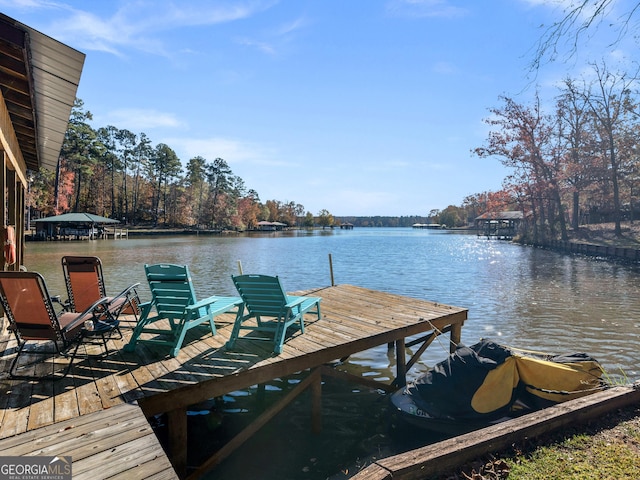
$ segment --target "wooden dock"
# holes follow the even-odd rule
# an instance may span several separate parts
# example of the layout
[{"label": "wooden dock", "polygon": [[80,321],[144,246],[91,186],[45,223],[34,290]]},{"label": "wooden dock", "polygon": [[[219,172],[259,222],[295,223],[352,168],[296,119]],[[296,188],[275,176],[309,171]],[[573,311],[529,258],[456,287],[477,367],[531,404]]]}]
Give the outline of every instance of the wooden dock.
[{"label": "wooden dock", "polygon": [[[309,387],[312,393],[312,425],[318,430],[322,375],[335,375],[378,388],[392,390],[403,384],[406,371],[412,366],[437,335],[449,332],[452,346],[460,341],[461,329],[468,315],[465,309],[347,285],[338,285],[294,294],[307,294],[322,297],[322,318],[305,317],[306,333],[296,332],[286,340],[282,354],[273,356],[271,343],[251,341],[240,338],[232,351],[227,351],[224,346],[230,335],[234,314],[216,317],[217,334],[213,336],[204,328],[191,330],[177,358],[166,357],[166,349],[149,344],[139,344],[133,354],[121,350],[130,335],[130,329],[124,329],[124,339],[109,341],[110,353],[99,357],[101,347],[94,345],[84,347],[89,355],[77,360],[67,378],[57,381],[44,380],[36,382],[12,380],[5,374],[0,380],[0,438],[4,445],[20,444],[24,435],[49,435],[42,427],[51,426],[54,430],[66,422],[77,423],[86,416],[108,414],[125,405],[137,403],[146,417],[165,413],[169,427],[168,456],[180,478],[198,478],[230,454],[300,393]],[[228,443],[194,471],[187,473],[187,408],[191,405],[277,378],[308,370],[308,376],[278,404],[262,414],[254,423]],[[396,347],[397,377],[393,386],[337,372],[326,366],[330,362],[385,344]],[[15,339],[5,335],[0,346],[4,353],[0,360],[0,368],[6,373],[15,352]],[[406,345],[421,345],[411,359],[406,358]],[[96,474],[93,478],[110,477],[106,464]],[[34,367],[41,374],[52,365],[47,361]],[[136,455],[131,455],[130,461],[135,468]],[[411,343],[404,340],[411,336]]]},{"label": "wooden dock", "polygon": [[145,478],[164,479],[179,479],[141,409],[135,405],[124,403],[107,410],[102,410],[53,424],[0,440],[0,450],[3,456],[72,456],[72,474],[74,480],[104,478],[141,479]]}]

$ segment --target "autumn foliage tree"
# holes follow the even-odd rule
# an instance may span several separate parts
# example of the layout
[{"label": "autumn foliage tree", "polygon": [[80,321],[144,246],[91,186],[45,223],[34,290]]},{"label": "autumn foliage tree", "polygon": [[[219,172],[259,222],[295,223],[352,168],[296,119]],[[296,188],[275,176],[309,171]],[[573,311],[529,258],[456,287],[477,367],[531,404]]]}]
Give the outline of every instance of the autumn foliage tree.
[{"label": "autumn foliage tree", "polygon": [[557,223],[563,236],[566,240],[566,229],[560,189],[561,173],[558,143],[554,134],[555,130],[554,119],[541,112],[539,98],[530,106],[522,105],[507,97],[502,97],[504,106],[490,110],[493,116],[485,121],[493,128],[486,145],[475,150],[476,154],[481,157],[496,156],[505,165],[512,168],[514,173],[510,180],[515,184],[523,187],[528,201],[528,210],[532,214],[535,227],[534,232],[534,241],[543,241],[547,233],[543,227],[550,226],[552,234]]},{"label": "autumn foliage tree", "polygon": [[334,223],[334,218],[332,214],[327,210],[326,209],[322,209],[318,214],[317,223],[324,229],[329,226],[332,226]]},{"label": "autumn foliage tree", "polygon": [[613,217],[615,225],[615,234],[621,237],[621,184],[624,173],[623,165],[628,164],[635,160],[634,152],[635,138],[629,132],[635,130],[634,125],[638,118],[636,113],[637,105],[632,97],[630,88],[636,77],[629,78],[624,74],[616,74],[609,71],[605,65],[594,64],[595,79],[585,89],[584,95],[595,122],[594,129],[600,144],[600,152],[607,163],[608,177],[611,186],[613,209]]},{"label": "autumn foliage tree", "polygon": [[474,150],[480,158],[497,158],[511,170],[504,182],[504,190],[520,209],[533,219],[531,235],[534,242],[543,242],[549,238],[567,239],[567,224],[569,220],[574,229],[579,228],[580,221],[609,221],[615,224],[615,235],[622,236],[621,221],[626,214],[633,221],[634,197],[637,193],[640,170],[638,151],[638,133],[640,129],[637,94],[634,90],[637,76],[611,72],[604,63],[591,65],[592,73],[581,80],[566,78],[560,87],[553,112],[544,112],[538,95],[529,106],[508,97],[501,97],[502,106],[491,109],[492,116],[485,120],[492,128],[485,145]]},{"label": "autumn foliage tree", "polygon": [[144,133],[137,134],[111,125],[95,129],[91,127],[92,114],[84,109],[83,101],[77,99],[73,107],[55,175],[49,171],[32,172],[27,201],[34,218],[74,211],[86,211],[117,219],[129,224],[146,224],[162,226],[242,230],[256,228],[260,220],[278,221],[291,226],[296,225],[305,213],[304,206],[292,201],[270,200],[262,204],[256,190],[246,188],[243,180],[233,173],[230,165],[222,157],[209,161],[200,155],[189,159],[184,167],[174,150],[164,142],[154,146]]}]

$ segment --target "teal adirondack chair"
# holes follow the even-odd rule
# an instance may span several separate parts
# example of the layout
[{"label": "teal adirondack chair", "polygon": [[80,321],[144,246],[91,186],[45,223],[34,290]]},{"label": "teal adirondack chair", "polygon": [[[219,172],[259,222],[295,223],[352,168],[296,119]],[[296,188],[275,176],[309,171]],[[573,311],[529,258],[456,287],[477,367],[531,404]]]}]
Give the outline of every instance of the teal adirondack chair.
[{"label": "teal adirondack chair", "polygon": [[[145,265],[144,268],[151,292],[152,300],[140,305],[141,315],[130,340],[124,347],[125,351],[134,351],[137,342],[145,342],[169,346],[171,356],[177,356],[188,330],[208,321],[212,335],[216,334],[214,319],[217,315],[237,309],[243,302],[239,297],[224,297],[212,296],[197,302],[189,270],[187,266],[168,264]],[[153,325],[160,320],[168,320],[169,329]],[[150,338],[145,337],[140,338],[141,334],[153,334]]]},{"label": "teal adirondack chair", "polygon": [[[226,344],[227,349],[232,349],[242,329],[258,331],[273,332],[273,338],[252,337],[243,337],[249,339],[269,340],[274,342],[274,352],[279,355],[282,351],[287,329],[294,324],[298,323],[297,327],[304,333],[304,313],[315,313],[320,320],[320,297],[292,296],[286,294],[278,277],[272,276],[250,274],[246,275],[232,276],[232,280],[243,302],[238,311],[230,339]],[[253,318],[251,324],[244,323]]]}]

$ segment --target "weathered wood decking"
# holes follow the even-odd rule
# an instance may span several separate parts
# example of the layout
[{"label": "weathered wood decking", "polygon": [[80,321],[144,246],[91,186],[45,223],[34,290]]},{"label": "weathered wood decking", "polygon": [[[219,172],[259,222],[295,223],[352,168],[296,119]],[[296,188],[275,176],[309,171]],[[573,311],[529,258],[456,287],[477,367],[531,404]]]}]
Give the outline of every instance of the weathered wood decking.
[{"label": "weathered wood decking", "polygon": [[72,456],[72,474],[74,480],[106,478],[115,479],[134,479],[153,478],[157,480],[179,479],[141,409],[135,405],[124,403],[107,410],[103,410],[64,421],[0,440],[0,451],[3,456]]},{"label": "weathered wood decking", "polygon": [[[77,360],[67,378],[57,381],[46,380],[35,382],[0,379],[0,438],[11,444],[14,435],[22,435],[44,426],[56,424],[136,401],[147,417],[166,412],[170,429],[169,456],[180,477],[186,475],[187,429],[186,409],[189,405],[297,372],[311,370],[309,377],[298,390],[308,387],[319,394],[320,376],[331,372],[323,364],[381,345],[393,343],[400,354],[397,359],[399,383],[403,380],[404,371],[412,365],[437,334],[449,332],[453,343],[459,342],[462,325],[467,317],[467,309],[434,303],[347,285],[339,285],[296,294],[309,294],[322,297],[322,318],[305,317],[306,331],[303,335],[297,332],[286,340],[282,354],[274,357],[271,343],[239,339],[231,352],[223,347],[229,337],[234,318],[233,314],[220,315],[216,320],[218,332],[212,337],[206,328],[191,330],[177,358],[167,358],[165,349],[147,344],[138,344],[135,353],[127,353],[121,350],[131,332],[125,328],[123,340],[109,340],[110,354],[102,357],[93,355]],[[273,411],[256,421],[256,427],[248,429],[190,476],[196,478],[227,455],[273,415]],[[0,361],[0,367],[5,373],[15,352],[15,341],[7,336],[0,347],[5,352]],[[428,334],[420,339],[423,345],[408,363],[405,358],[405,337]],[[88,353],[100,353],[100,346],[90,345],[86,347]],[[38,364],[35,368],[42,374],[47,364]]]}]

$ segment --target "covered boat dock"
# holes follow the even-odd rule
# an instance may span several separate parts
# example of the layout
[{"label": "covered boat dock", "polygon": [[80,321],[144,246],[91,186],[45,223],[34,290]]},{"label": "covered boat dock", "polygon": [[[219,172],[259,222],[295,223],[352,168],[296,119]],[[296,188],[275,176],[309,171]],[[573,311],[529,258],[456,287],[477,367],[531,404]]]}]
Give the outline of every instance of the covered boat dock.
[{"label": "covered boat dock", "polygon": [[287,224],[281,222],[259,221],[255,229],[257,231],[268,231],[266,232],[280,231],[284,230],[287,226]]},{"label": "covered boat dock", "polygon": [[[36,224],[36,229],[35,240],[78,239],[88,239],[107,238],[111,236],[115,238],[126,236],[123,230],[118,231],[114,226],[121,223],[117,220],[95,214],[79,212],[77,213],[72,212],[33,220],[31,221]],[[109,232],[107,225],[112,227]]]},{"label": "covered boat dock", "polygon": [[476,229],[478,236],[484,236],[489,239],[492,238],[510,240],[517,234],[524,219],[524,214],[520,211],[502,211],[498,212],[487,212],[475,218]]}]

